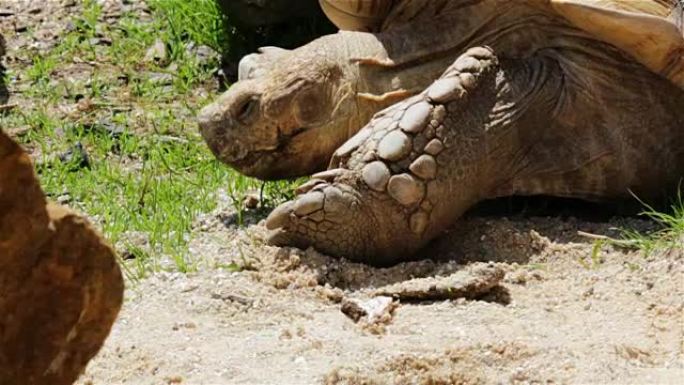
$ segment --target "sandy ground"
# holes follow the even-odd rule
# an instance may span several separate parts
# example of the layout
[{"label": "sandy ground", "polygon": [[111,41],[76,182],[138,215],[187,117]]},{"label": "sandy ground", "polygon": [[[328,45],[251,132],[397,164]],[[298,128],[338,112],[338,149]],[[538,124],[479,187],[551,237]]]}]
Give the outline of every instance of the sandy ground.
[{"label": "sandy ground", "polygon": [[[128,282],[125,305],[107,343],[77,384],[82,385],[145,385],[178,384],[201,385],[246,384],[553,384],[684,384],[684,245],[645,256],[638,251],[618,250],[577,234],[577,230],[616,237],[615,226],[649,228],[649,223],[627,218],[592,221],[571,216],[535,217],[470,216],[407,264],[381,269],[330,258],[314,252],[266,246],[264,242],[263,213],[250,215],[248,228],[235,226],[235,214],[225,196],[216,211],[197,219],[191,246],[195,258],[200,262],[197,274],[159,273],[141,281]],[[440,277],[490,261],[507,272],[505,278],[493,292],[480,298],[399,303],[385,323],[372,328],[358,324],[341,312],[341,299],[366,294],[370,289],[419,277]],[[32,35],[32,44],[54,45],[64,23],[51,24],[53,19],[65,19],[58,6]],[[13,38],[9,48],[29,44]],[[22,15],[12,23],[29,23]],[[61,3],[47,0],[41,6]]]},{"label": "sandy ground", "polygon": [[[536,217],[511,219],[474,216],[466,219],[417,257],[433,258],[382,269],[329,258],[313,251],[264,246],[265,229],[258,224],[237,228],[227,202],[212,213],[198,220],[192,243],[193,252],[204,261],[198,274],[166,273],[129,285],[126,304],[107,344],[78,384],[490,384],[494,383],[653,384],[681,384],[684,377],[684,246],[647,256],[606,246],[597,248],[594,240],[577,235],[577,230],[613,236],[615,224],[646,228],[650,223],[622,218],[597,223],[568,218]],[[480,299],[400,303],[388,324],[378,330],[360,326],[341,312],[340,299],[372,288],[417,277],[444,276],[482,261],[492,261],[506,271],[506,276],[494,294]],[[218,267],[232,263],[246,269],[235,273]]]}]

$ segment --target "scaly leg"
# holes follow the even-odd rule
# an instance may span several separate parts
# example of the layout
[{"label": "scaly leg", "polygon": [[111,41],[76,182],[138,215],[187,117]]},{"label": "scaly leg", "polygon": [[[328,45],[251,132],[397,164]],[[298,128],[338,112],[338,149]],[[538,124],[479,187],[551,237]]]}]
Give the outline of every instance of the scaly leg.
[{"label": "scaly leg", "polygon": [[529,92],[511,87],[501,70],[500,62],[489,48],[477,47],[467,51],[435,82],[421,94],[398,103],[376,115],[369,124],[336,151],[328,171],[314,175],[313,179],[298,189],[299,197],[276,208],[267,220],[267,227],[274,231],[270,241],[276,245],[313,246],[322,252],[379,265],[394,263],[410,256],[454,222],[461,214],[493,189],[494,176],[498,171],[497,162],[486,160],[498,151],[494,144],[502,134],[506,136],[508,119],[497,120],[497,111],[506,106],[505,95],[514,94],[521,98],[529,97]]}]

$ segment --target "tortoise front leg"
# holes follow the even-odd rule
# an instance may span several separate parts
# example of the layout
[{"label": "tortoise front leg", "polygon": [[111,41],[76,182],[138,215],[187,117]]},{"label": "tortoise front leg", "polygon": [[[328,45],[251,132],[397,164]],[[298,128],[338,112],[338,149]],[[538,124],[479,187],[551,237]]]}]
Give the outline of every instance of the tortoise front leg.
[{"label": "tortoise front leg", "polygon": [[277,245],[312,246],[325,253],[375,264],[395,263],[410,256],[454,222],[464,211],[483,198],[493,189],[502,164],[508,161],[503,146],[498,149],[499,138],[507,135],[515,117],[508,113],[500,114],[507,106],[505,95],[517,95],[525,99],[529,93],[509,83],[501,70],[499,61],[490,49],[477,47],[467,51],[436,81],[421,94],[398,103],[376,115],[367,126],[336,151],[328,171],[315,175],[312,180],[297,190],[301,195],[275,209],[267,219],[267,227],[273,231],[271,242]]}]

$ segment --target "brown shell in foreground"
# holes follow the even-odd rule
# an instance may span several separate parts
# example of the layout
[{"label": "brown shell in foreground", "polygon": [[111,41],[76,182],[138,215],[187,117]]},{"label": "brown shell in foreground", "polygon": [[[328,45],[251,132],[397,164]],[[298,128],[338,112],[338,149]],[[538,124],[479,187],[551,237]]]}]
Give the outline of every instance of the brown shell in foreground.
[{"label": "brown shell in foreground", "polygon": [[63,207],[47,202],[34,173],[32,164],[27,154],[0,129],[0,385],[70,385],[76,380],[88,362],[98,351],[107,337],[121,307],[124,287],[121,273],[114,251],[82,217]]}]

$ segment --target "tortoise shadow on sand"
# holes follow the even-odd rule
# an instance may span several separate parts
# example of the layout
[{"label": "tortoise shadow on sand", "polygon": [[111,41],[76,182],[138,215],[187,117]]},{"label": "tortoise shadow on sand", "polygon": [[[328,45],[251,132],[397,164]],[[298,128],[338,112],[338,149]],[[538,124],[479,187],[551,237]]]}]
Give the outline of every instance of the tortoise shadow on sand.
[{"label": "tortoise shadow on sand", "polygon": [[[642,207],[637,203],[598,204],[579,200],[544,197],[514,197],[482,202],[468,212],[453,226],[415,255],[413,260],[389,266],[376,266],[328,256],[318,252],[312,248],[305,250],[289,247],[277,248],[270,253],[260,254],[257,263],[249,268],[264,276],[278,281],[277,287],[310,285],[355,292],[364,292],[418,278],[445,278],[475,263],[503,263],[515,270],[514,264],[523,265],[530,264],[530,268],[544,260],[544,254],[549,252],[549,246],[555,249],[590,248],[596,240],[580,235],[578,231],[614,238],[620,238],[620,228],[630,228],[645,231],[653,230],[657,225],[653,222],[635,217]],[[499,285],[486,293],[469,299],[508,305],[512,297],[504,285]],[[243,225],[256,225],[266,217],[272,208],[268,205],[243,212],[241,219]],[[230,212],[220,218],[225,229],[234,229],[238,221],[238,213]],[[306,275],[306,283],[297,280]],[[255,227],[260,232],[266,229]]]},{"label": "tortoise shadow on sand", "polygon": [[[483,202],[471,210],[451,228],[416,254],[414,260],[385,267],[379,267],[326,256],[311,249],[299,253],[301,264],[317,274],[318,284],[351,291],[362,291],[403,282],[415,278],[446,277],[459,271],[470,263],[486,263],[525,264],[536,263],[551,244],[558,248],[592,245],[596,240],[578,234],[579,231],[618,239],[621,228],[637,228],[642,231],[651,230],[656,224],[635,217],[639,207],[631,204],[597,204],[578,200],[543,197],[526,198],[507,198]],[[474,299],[506,305],[511,301],[510,293],[504,286],[499,285],[485,295]],[[283,248],[278,251],[277,260],[286,260],[299,249]]]},{"label": "tortoise shadow on sand", "polygon": [[590,202],[576,199],[541,196],[511,197],[484,201],[472,208],[453,226],[442,235],[430,243],[420,253],[438,260],[457,260],[462,263],[484,261],[525,264],[531,262],[532,257],[539,254],[549,242],[560,244],[592,244],[595,240],[582,235],[579,232],[614,238],[620,238],[621,228],[637,228],[642,231],[651,231],[656,224],[636,217],[643,208],[638,201],[622,201],[607,203]]}]

